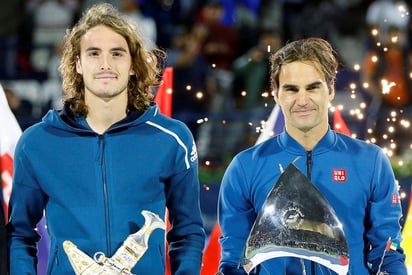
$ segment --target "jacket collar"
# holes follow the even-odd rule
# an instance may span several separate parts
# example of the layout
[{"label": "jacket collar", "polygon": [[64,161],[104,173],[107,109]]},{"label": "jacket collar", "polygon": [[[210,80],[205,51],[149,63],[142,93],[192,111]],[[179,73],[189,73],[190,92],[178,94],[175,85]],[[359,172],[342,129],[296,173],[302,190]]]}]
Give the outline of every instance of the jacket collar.
[{"label": "jacket collar", "polygon": [[[82,132],[87,132],[92,133],[92,132],[86,121],[85,117],[81,116],[76,116],[68,109],[65,105],[61,111],[51,110],[47,113],[43,119],[43,122],[47,125],[67,131]],[[144,123],[159,114],[158,107],[154,104],[149,107],[145,112],[140,112],[136,110],[133,110],[123,119],[111,126],[110,131],[114,129],[121,129],[126,126],[130,127]]]},{"label": "jacket collar", "polygon": [[[300,153],[306,152],[306,151],[302,145],[300,144],[286,132],[286,130],[279,135],[279,143],[282,148],[287,151],[294,153]],[[327,151],[329,151],[331,147],[333,147],[336,142],[336,134],[332,129],[331,131],[330,126],[327,131],[320,141],[316,144],[312,151],[313,154],[321,153]]]}]

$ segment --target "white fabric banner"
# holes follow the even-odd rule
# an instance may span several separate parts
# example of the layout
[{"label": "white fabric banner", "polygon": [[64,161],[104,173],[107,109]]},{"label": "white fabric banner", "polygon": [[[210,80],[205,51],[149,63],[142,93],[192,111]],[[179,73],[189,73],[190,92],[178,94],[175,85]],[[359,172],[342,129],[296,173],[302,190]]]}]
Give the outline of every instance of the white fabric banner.
[{"label": "white fabric banner", "polygon": [[10,108],[2,85],[0,83],[0,163],[2,184],[3,196],[6,206],[6,214],[11,191],[12,182],[13,166],[13,159],[15,147],[20,136],[22,131],[13,113]]}]

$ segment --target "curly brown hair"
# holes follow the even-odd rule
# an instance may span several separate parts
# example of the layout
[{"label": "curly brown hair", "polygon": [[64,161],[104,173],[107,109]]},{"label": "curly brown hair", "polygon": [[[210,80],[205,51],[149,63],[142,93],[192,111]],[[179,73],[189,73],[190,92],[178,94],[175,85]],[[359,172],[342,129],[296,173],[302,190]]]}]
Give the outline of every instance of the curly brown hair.
[{"label": "curly brown hair", "polygon": [[85,100],[85,91],[83,77],[76,70],[76,61],[80,56],[80,43],[81,39],[86,32],[95,26],[102,25],[107,26],[125,38],[131,54],[132,70],[136,73],[130,76],[127,88],[128,92],[128,103],[127,110],[134,109],[141,111],[145,111],[150,105],[153,99],[152,87],[158,86],[161,82],[160,78],[161,72],[159,58],[165,58],[165,52],[157,48],[150,51],[144,47],[142,38],[139,36],[139,32],[126,20],[120,12],[111,5],[106,3],[93,5],[88,11],[87,10],[73,28],[66,33],[61,63],[59,70],[62,76],[62,87],[64,95],[63,103],[68,106],[74,114],[79,115],[87,116],[88,110]]},{"label": "curly brown hair", "polygon": [[331,91],[334,85],[338,67],[338,61],[336,57],[336,53],[328,41],[320,38],[308,38],[291,42],[279,50],[270,57],[271,68],[270,73],[271,87],[276,93],[279,83],[279,76],[282,64],[285,64],[297,61],[310,61],[319,63],[329,89]]}]

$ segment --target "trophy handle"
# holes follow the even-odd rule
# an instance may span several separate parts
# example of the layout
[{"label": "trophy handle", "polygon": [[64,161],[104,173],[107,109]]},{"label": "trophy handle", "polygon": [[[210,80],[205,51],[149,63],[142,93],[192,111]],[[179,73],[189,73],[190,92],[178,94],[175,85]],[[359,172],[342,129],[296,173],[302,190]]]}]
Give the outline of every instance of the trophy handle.
[{"label": "trophy handle", "polygon": [[119,248],[111,258],[107,258],[104,253],[100,252],[95,253],[93,259],[77,248],[74,244],[69,241],[63,242],[63,247],[76,274],[87,275],[91,275],[102,274],[106,275],[113,274],[132,274],[130,272],[135,265],[148,249],[148,241],[150,236],[155,229],[165,229],[166,227],[164,221],[156,214],[147,210],[143,210],[141,213],[145,219],[144,225],[136,233],[129,235]]},{"label": "trophy handle", "polygon": [[111,258],[105,258],[104,254],[100,254],[95,261],[99,262],[120,268],[123,270],[131,270],[144,254],[148,248],[148,241],[150,236],[155,229],[165,229],[165,224],[161,218],[156,214],[146,210],[144,210],[141,212],[145,219],[145,222],[141,229],[135,233],[128,236],[127,238],[120,247]]}]

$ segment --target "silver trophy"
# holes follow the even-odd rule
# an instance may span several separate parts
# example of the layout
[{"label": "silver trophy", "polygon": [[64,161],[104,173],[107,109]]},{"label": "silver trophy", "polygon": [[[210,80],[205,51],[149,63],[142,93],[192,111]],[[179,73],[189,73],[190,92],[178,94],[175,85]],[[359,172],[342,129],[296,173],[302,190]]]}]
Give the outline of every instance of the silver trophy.
[{"label": "silver trophy", "polygon": [[261,263],[269,259],[281,257],[295,257],[316,262],[341,275],[347,274],[349,267],[349,253],[347,241],[341,224],[333,208],[322,194],[294,164],[290,164],[282,174],[275,186],[273,187],[255,221],[245,245],[243,261],[243,268],[248,273]]},{"label": "silver trophy", "polygon": [[87,254],[80,250],[70,241],[66,240],[63,244],[64,251],[67,255],[76,275],[132,275],[131,270],[144,254],[148,247],[148,241],[151,234],[156,228],[165,229],[165,224],[159,216],[149,211],[143,210],[142,213],[145,219],[145,223],[140,230],[133,234],[129,235],[120,247],[111,258],[107,258],[102,252],[96,252],[93,258],[89,257]]}]

